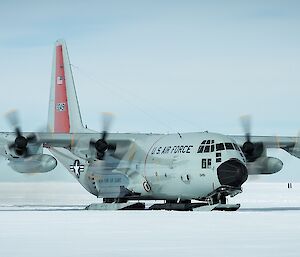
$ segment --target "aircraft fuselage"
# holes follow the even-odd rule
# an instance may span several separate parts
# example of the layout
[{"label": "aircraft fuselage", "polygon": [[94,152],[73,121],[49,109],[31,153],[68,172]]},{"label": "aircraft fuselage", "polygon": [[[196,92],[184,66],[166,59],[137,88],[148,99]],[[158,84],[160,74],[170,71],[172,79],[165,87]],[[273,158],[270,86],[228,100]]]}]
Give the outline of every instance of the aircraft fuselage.
[{"label": "aircraft fuselage", "polygon": [[[90,193],[102,198],[155,199],[183,200],[188,199],[202,199],[221,186],[228,186],[240,188],[247,178],[246,160],[239,146],[230,137],[219,134],[204,132],[200,133],[170,134],[159,135],[155,134],[110,134],[107,141],[131,139],[132,144],[126,147],[126,152],[122,157],[114,158],[123,150],[117,148],[114,154],[108,155],[105,161],[86,158],[78,159],[78,152],[75,154],[65,149],[56,148],[51,150],[54,155]],[[79,173],[78,165],[82,165]]]}]

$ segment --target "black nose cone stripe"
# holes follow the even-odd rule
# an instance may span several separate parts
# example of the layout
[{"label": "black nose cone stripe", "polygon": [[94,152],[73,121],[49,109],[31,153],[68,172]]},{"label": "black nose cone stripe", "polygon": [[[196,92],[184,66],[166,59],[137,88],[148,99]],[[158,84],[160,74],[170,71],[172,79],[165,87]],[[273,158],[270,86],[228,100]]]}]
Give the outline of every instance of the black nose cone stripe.
[{"label": "black nose cone stripe", "polygon": [[247,180],[248,176],[248,174],[246,166],[238,160],[233,159],[225,162],[220,165],[217,170],[218,179],[219,179],[221,185],[226,185],[234,187],[239,187]]}]

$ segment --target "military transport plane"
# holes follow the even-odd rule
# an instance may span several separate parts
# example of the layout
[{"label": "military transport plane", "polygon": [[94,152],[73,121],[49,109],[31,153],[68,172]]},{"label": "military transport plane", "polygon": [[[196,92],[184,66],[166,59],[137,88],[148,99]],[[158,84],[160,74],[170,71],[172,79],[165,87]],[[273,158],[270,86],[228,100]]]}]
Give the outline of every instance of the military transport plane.
[{"label": "military transport plane", "polygon": [[[249,132],[249,120],[245,120],[246,136],[231,136],[214,133],[205,132],[174,134],[153,134],[109,133],[110,116],[106,114],[103,132],[99,133],[88,129],[83,125],[66,44],[62,39],[55,42],[48,117],[48,132],[23,133],[19,126],[16,112],[12,112],[7,115],[8,120],[14,128],[14,132],[1,132],[0,137],[0,154],[6,158],[10,167],[19,173],[43,173],[55,169],[58,160],[88,192],[99,198],[103,198],[103,202],[87,207],[93,209],[145,209],[145,200],[164,200],[152,205],[147,209],[190,210],[212,206],[211,209],[228,210],[238,210],[239,205],[227,205],[227,198],[242,192],[242,186],[249,176],[263,174],[272,174],[281,170],[283,165],[282,161],[276,158],[267,156],[266,148],[281,148],[300,159],[300,147],[297,137],[273,137],[251,136]],[[44,148],[49,149],[52,155],[43,153]]]}]

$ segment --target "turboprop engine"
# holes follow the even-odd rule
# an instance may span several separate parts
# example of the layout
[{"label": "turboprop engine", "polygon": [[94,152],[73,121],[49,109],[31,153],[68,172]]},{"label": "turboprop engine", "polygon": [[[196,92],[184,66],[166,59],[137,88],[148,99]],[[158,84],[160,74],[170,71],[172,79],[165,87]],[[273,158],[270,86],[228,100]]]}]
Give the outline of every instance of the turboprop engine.
[{"label": "turboprop engine", "polygon": [[8,165],[14,170],[20,173],[43,173],[48,172],[54,169],[57,165],[57,160],[53,157],[51,155],[43,154],[43,149],[42,142],[39,141],[35,133],[22,133],[19,118],[18,111],[14,110],[6,114],[7,120],[14,130],[14,135],[11,139],[12,142],[6,146],[6,150],[5,150],[9,163]]},{"label": "turboprop engine", "polygon": [[272,157],[267,157],[263,156],[258,158],[253,162],[248,162],[247,165],[248,174],[250,175],[261,174],[271,174],[279,172],[282,168],[283,166],[283,162],[279,159]]},{"label": "turboprop engine", "polygon": [[57,160],[53,157],[51,155],[43,154],[35,154],[37,155],[32,155],[28,157],[24,158],[19,158],[13,159],[9,161],[9,166],[16,171],[20,173],[45,173],[50,171],[54,169],[57,165]]}]

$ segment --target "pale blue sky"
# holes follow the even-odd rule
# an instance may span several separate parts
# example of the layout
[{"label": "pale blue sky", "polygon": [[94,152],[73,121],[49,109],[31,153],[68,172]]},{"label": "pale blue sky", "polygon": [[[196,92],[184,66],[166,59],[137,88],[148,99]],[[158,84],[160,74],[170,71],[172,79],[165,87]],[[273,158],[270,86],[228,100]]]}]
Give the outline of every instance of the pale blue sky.
[{"label": "pale blue sky", "polygon": [[[253,118],[253,133],[268,135],[296,135],[300,127],[299,102],[300,86],[300,1],[0,1],[0,42],[1,96],[0,109],[3,114],[14,107],[21,111],[24,130],[35,130],[46,125],[53,45],[56,38],[63,38],[67,41],[71,62],[78,68],[73,70],[84,122],[94,129],[100,129],[99,114],[103,111],[113,112],[116,117],[112,130],[123,132],[133,131],[146,132],[182,132],[207,130],[227,134],[242,134],[238,118],[244,114],[251,114]],[[9,130],[4,118],[0,118],[0,130]],[[292,163],[294,168],[299,166],[300,162],[291,157],[286,162]],[[296,176],[289,167],[286,176]],[[278,154],[285,159],[285,153]]]}]

